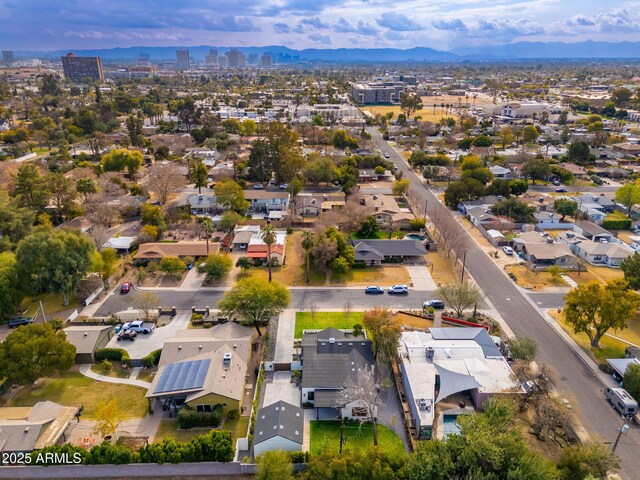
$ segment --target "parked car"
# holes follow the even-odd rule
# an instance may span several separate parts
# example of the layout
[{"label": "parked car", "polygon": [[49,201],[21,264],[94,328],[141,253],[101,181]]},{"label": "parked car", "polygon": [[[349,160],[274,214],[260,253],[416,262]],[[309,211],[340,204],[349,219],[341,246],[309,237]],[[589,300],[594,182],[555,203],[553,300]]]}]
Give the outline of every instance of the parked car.
[{"label": "parked car", "polygon": [[397,284],[399,285],[395,285],[388,288],[388,293],[391,294],[408,294],[409,289],[407,285],[403,285]]},{"label": "parked car", "polygon": [[33,323],[33,319],[34,318],[21,316],[22,317],[17,317],[10,320],[9,320],[8,324],[9,328],[16,328],[20,326],[29,324]]},{"label": "parked car", "polygon": [[385,292],[384,291],[381,287],[377,286],[367,286],[365,289],[365,294],[382,294]]},{"label": "parked car", "polygon": [[286,190],[288,188],[288,184],[286,183],[284,183],[279,186],[279,189],[284,190]]},{"label": "parked car", "polygon": [[121,285],[120,292],[122,294],[126,294],[130,292],[132,285],[132,283],[130,282],[126,282]]},{"label": "parked car", "polygon": [[137,332],[130,330],[124,330],[119,333],[117,337],[117,341],[126,340],[134,341],[137,336]]},{"label": "parked car", "polygon": [[262,183],[256,183],[253,188],[259,190],[265,189],[264,188],[264,187]]},{"label": "parked car", "polygon": [[567,193],[567,190],[564,188],[558,188],[554,191],[557,193]]},{"label": "parked car", "polygon": [[514,251],[512,247],[508,246],[504,246],[502,249],[506,255],[510,255],[510,256],[514,254]]},{"label": "parked car", "polygon": [[557,180],[555,180],[551,183],[555,186],[560,186],[560,182]]},{"label": "parked car", "polygon": [[423,307],[426,308],[432,307],[435,309],[444,309],[445,305],[443,301],[436,299],[432,299],[434,300],[429,300],[425,302],[424,301]]},{"label": "parked car", "polygon": [[142,321],[138,320],[136,321],[128,322],[123,324],[119,331],[131,330],[137,333],[141,333],[145,334],[152,333],[156,326],[152,323],[146,323]]},{"label": "parked car", "polygon": [[385,152],[384,155],[385,158],[390,158],[390,154],[387,152]]}]

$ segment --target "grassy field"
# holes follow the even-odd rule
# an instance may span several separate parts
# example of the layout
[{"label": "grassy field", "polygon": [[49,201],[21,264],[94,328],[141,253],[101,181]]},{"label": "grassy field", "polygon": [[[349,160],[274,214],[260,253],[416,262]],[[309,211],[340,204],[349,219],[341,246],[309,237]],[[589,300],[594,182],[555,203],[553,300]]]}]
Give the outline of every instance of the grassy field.
[{"label": "grassy field", "polygon": [[149,382],[152,382],[153,379],[158,370],[154,369],[149,369],[143,368],[139,373],[137,377],[137,381],[138,380]]},{"label": "grassy field", "polygon": [[13,399],[8,402],[6,406],[31,406],[40,401],[49,400],[67,406],[84,406],[83,417],[91,419],[98,403],[108,401],[115,397],[118,401],[119,407],[125,412],[129,418],[136,418],[143,417],[147,414],[148,403],[144,396],[146,392],[144,389],[126,385],[98,382],[82,375],[78,372],[69,371],[60,377],[40,379],[37,384],[24,387]]},{"label": "grassy field", "polygon": [[[211,430],[205,427],[188,429],[184,430],[179,428],[177,419],[162,419],[154,438],[154,442],[161,442],[163,439],[171,437],[178,441],[185,442],[201,435],[206,434]],[[235,447],[236,438],[241,438],[246,436],[249,423],[249,416],[242,416],[235,420],[225,420],[221,430],[230,431],[232,438],[232,442]]]},{"label": "grassy field", "polygon": [[532,287],[532,290],[539,290],[545,287],[549,287],[568,286],[561,278],[557,279],[553,278],[549,273],[542,271],[533,272],[523,265],[506,266],[507,271],[516,275],[518,285],[525,287]]},{"label": "grassy field", "polygon": [[39,312],[41,301],[44,309],[44,310],[47,315],[54,314],[61,311],[72,310],[80,306],[80,303],[74,298],[70,298],[69,306],[64,306],[62,296],[51,294],[43,294],[32,297],[28,297],[24,299],[21,305],[27,311],[27,315],[31,316]]},{"label": "grassy field", "polygon": [[[311,421],[310,428],[310,452],[313,454],[319,454],[326,450],[336,455],[339,453],[340,437],[340,429],[341,423],[338,421]],[[350,423],[345,424],[344,434],[346,438],[346,442],[343,446],[343,451],[369,450],[373,445],[373,440],[371,424]],[[380,449],[393,458],[403,456],[406,452],[403,442],[393,431],[386,427],[379,425],[377,427],[378,441]]]},{"label": "grassy field", "polygon": [[104,372],[102,368],[101,363],[98,363],[91,365],[91,370],[96,373],[102,375],[117,378],[129,378],[131,373],[131,369],[123,369],[121,363],[117,362],[111,362],[112,366],[112,370],[109,372]]},{"label": "grassy field", "polygon": [[568,276],[578,283],[583,284],[597,281],[603,284],[610,282],[610,281],[624,278],[623,272],[619,269],[587,265],[587,272],[580,272],[579,276],[577,272],[568,272]]},{"label": "grassy field", "polygon": [[308,329],[324,329],[329,327],[333,327],[337,329],[351,329],[354,325],[358,323],[362,324],[363,312],[351,312],[347,319],[345,312],[316,312],[313,316],[311,312],[296,312],[296,320],[294,338],[301,338],[303,330]]},{"label": "grassy field", "polygon": [[459,269],[455,262],[455,258],[452,254],[451,258],[447,258],[446,254],[440,250],[429,253],[426,258],[427,259],[428,267],[436,284],[440,283],[443,284],[448,284],[457,282],[459,278]]}]

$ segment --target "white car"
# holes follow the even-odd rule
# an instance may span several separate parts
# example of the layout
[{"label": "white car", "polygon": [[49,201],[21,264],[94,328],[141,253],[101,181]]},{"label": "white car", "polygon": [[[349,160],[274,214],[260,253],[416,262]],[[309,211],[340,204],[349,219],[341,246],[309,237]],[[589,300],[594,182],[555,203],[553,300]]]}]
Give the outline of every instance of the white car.
[{"label": "white car", "polygon": [[388,288],[388,294],[408,294],[409,289],[407,285],[395,285]]},{"label": "white car", "polygon": [[505,246],[502,249],[506,255],[510,255],[510,256],[514,254],[514,250],[511,248],[513,247]]}]

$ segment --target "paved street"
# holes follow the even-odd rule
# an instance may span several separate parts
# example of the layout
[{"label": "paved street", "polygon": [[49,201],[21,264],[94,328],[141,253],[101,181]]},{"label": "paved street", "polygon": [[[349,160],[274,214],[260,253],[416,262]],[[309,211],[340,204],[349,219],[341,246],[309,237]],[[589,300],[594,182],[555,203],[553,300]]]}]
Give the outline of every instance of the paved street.
[{"label": "paved street", "polygon": [[[444,216],[447,220],[466,233],[467,268],[478,284],[517,336],[527,336],[536,340],[539,347],[537,362],[550,365],[556,370],[559,378],[559,391],[569,392],[576,400],[583,424],[590,434],[599,441],[612,442],[623,423],[620,417],[603,398],[603,385],[592,372],[549,325],[534,306],[523,296],[513,284],[454,219]],[[399,154],[386,142],[375,128],[367,128],[377,147],[391,155],[391,159],[411,182],[411,189],[416,194],[419,201],[428,202],[429,213],[439,209],[451,214],[426,187]],[[617,451],[621,458],[624,478],[633,478],[632,472],[640,472],[640,457],[636,454],[640,439],[640,430],[636,427],[632,427],[626,436],[621,438]],[[546,295],[530,294],[535,304],[539,301],[545,304],[554,302],[553,297]]]}]

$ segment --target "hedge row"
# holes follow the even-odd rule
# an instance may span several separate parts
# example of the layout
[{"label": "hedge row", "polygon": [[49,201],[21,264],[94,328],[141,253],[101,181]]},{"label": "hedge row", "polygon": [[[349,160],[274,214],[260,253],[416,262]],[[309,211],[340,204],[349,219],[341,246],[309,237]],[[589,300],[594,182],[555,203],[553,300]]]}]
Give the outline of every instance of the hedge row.
[{"label": "hedge row", "polygon": [[97,362],[105,360],[116,361],[120,361],[123,365],[127,366],[131,366],[131,359],[127,351],[123,349],[119,348],[102,348],[104,349],[97,350],[95,354],[95,358]]},{"label": "hedge row", "polygon": [[149,368],[153,367],[158,365],[162,351],[162,349],[158,349],[153,351],[146,356],[141,359],[142,363],[144,367]]},{"label": "hedge row", "polygon": [[214,406],[211,413],[199,413],[188,407],[181,408],[178,414],[178,423],[181,429],[188,429],[199,426],[209,426],[214,428],[219,426],[221,422],[223,406],[220,404]]},{"label": "hedge row", "polygon": [[602,224],[602,228],[610,230],[631,230],[632,220],[628,219],[605,219]]}]

